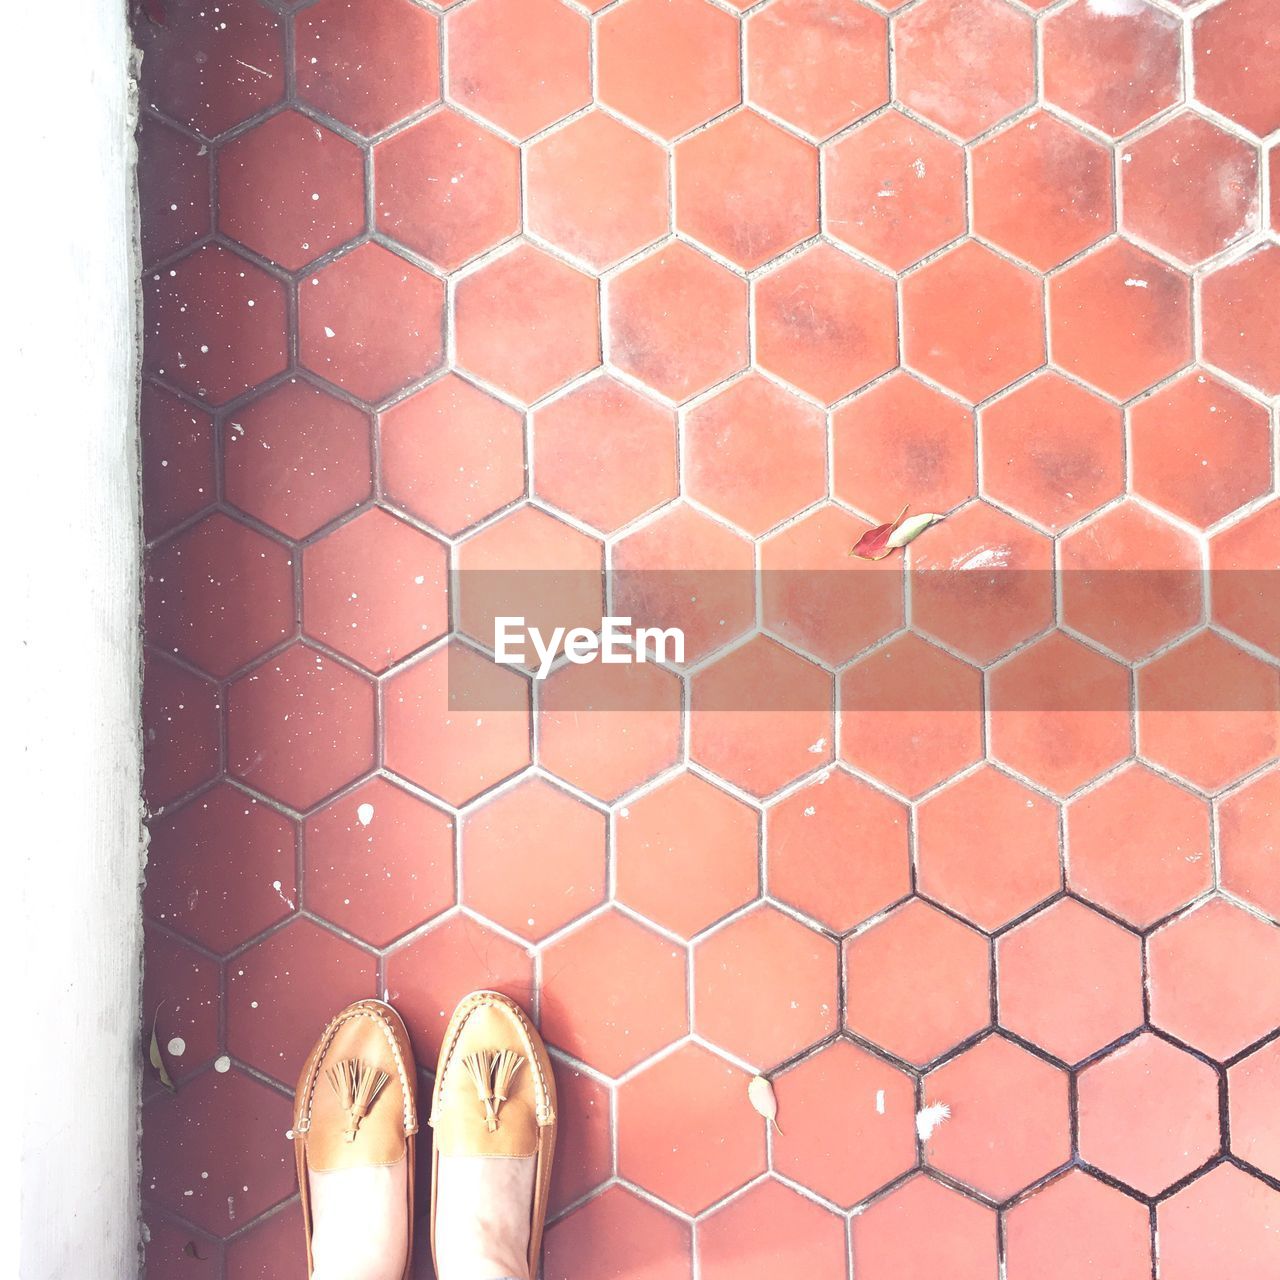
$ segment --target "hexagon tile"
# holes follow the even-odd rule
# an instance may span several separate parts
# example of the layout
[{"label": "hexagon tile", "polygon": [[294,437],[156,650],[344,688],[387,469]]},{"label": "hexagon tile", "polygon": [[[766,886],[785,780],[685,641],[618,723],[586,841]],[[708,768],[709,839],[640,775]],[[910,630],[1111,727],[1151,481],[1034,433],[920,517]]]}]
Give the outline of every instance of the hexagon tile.
[{"label": "hexagon tile", "polygon": [[[150,827],[144,1000],[178,1089],[145,1086],[143,1149],[149,1280],[293,1280],[303,1274],[299,1216],[283,1131],[300,1056],[330,1010],[378,994],[403,1010],[427,1076],[446,1012],[470,988],[496,986],[529,1005],[552,1046],[564,1109],[543,1280],[1206,1280],[1280,1275],[1280,505],[1276,398],[1280,388],[1280,14],[1272,0],[218,0],[138,4],[143,295],[144,742]],[[651,665],[496,664],[495,617],[597,630],[605,613],[684,631],[685,651]],[[854,542],[907,507],[947,519],[877,564],[848,557]],[[745,1093],[756,1072],[775,1078],[782,1132],[768,1133]]]}]

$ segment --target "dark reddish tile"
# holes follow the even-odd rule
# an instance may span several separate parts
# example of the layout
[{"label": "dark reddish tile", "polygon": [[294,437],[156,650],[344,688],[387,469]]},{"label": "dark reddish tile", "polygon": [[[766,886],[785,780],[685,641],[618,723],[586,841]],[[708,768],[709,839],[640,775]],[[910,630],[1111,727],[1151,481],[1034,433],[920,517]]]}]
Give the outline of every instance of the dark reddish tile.
[{"label": "dark reddish tile", "polygon": [[845,943],[846,995],[845,1022],[847,1029],[915,1065],[926,1064],[991,1024],[990,984],[992,967],[990,944],[981,934],[919,899],[913,899]]},{"label": "dark reddish tile", "polygon": [[[1222,898],[1214,898],[1151,935],[1147,942],[1151,1019],[1154,1025],[1190,1045],[1220,1060],[1234,1055],[1280,1025],[1280,929]],[[1245,973],[1251,976],[1247,983],[1240,979]]]},{"label": "dark reddish tile", "polygon": [[287,363],[285,290],[280,281],[228,249],[210,243],[168,268],[147,274],[143,282],[145,331],[144,370],[195,396],[220,405],[283,371]]},{"label": "dark reddish tile", "polygon": [[625,270],[609,283],[605,338],[610,362],[670,399],[681,401],[706,390],[744,367],[748,361],[747,282],[682,242],[672,242]]},{"label": "dark reddish tile", "polygon": [[326,265],[299,285],[299,357],[303,365],[368,402],[380,401],[432,372],[443,360],[443,331],[444,287],[438,279],[378,244],[366,243]]},{"label": "dark reddish tile", "polygon": [[767,637],[759,636],[698,673],[692,682],[689,757],[712,772],[758,797],[771,794],[795,779],[828,763],[833,758],[831,676]]},{"label": "dark reddish tile", "polygon": [[449,628],[447,589],[448,552],[441,544],[380,508],[371,508],[303,550],[302,621],[304,633],[344,654],[377,673],[444,634]]},{"label": "dark reddish tile", "polygon": [[144,795],[149,810],[156,811],[215,776],[219,768],[221,703],[217,686],[156,654],[145,654],[142,700]]},{"label": "dark reddish tile", "polygon": [[550,1226],[545,1239],[543,1274],[546,1280],[572,1280],[586,1273],[600,1280],[692,1280],[691,1228],[689,1224],[620,1186],[614,1186]]},{"label": "dark reddish tile", "polygon": [[380,132],[407,116],[440,100],[440,74],[437,18],[412,0],[322,0],[303,9],[295,19],[294,58],[298,97],[366,135]]},{"label": "dark reddish tile", "polygon": [[[1134,764],[1069,805],[1067,810],[1068,884],[1073,891],[1139,927],[1146,927],[1184,906],[1213,885],[1209,812],[1206,803],[1141,765]],[[1126,856],[1117,859],[1115,850],[1123,846]]]},{"label": "dark reddish tile", "polygon": [[286,1207],[228,1242],[226,1249],[226,1280],[301,1280],[306,1259],[299,1257],[299,1241],[305,1230],[300,1206],[297,1201],[291,1201]]},{"label": "dark reddish tile", "polygon": [[447,16],[447,91],[451,99],[522,140],[589,103],[591,99],[590,24],[583,15],[559,0],[480,0]]},{"label": "dark reddish tile", "polygon": [[650,140],[602,111],[594,110],[534,143],[528,150],[527,170],[529,231],[600,271],[667,235],[671,222],[666,152]]},{"label": "dark reddish tile", "polygon": [[897,98],[905,105],[967,141],[1029,104],[1034,96],[1034,26],[1029,16],[1001,0],[928,0],[894,21],[894,50]]},{"label": "dark reddish tile", "polygon": [[1280,126],[1280,53],[1275,46],[1274,12],[1265,0],[1230,0],[1199,14],[1193,22],[1195,98],[1259,135],[1269,134]]},{"label": "dark reddish tile", "polygon": [[599,19],[597,37],[597,90],[600,101],[667,139],[673,139],[735,105],[740,100],[739,25],[735,19],[704,0],[630,0]]},{"label": "dark reddish tile", "polygon": [[1259,199],[1258,155],[1254,148],[1200,115],[1184,112],[1123,149],[1120,168],[1123,197],[1123,222],[1126,230],[1195,266],[1232,244],[1257,225]]},{"label": "dark reddish tile", "polygon": [[461,281],[455,294],[457,359],[459,366],[525,402],[534,402],[600,363],[598,285],[595,279],[524,243]]},{"label": "dark reddish tile", "polygon": [[889,101],[887,20],[853,0],[783,0],[753,14],[745,24],[749,101],[817,139],[828,137]]},{"label": "dark reddish tile", "polygon": [[1280,1175],[1280,1131],[1274,1103],[1280,1088],[1280,1039],[1274,1039],[1265,1046],[1232,1066],[1228,1072],[1228,1095],[1232,1153],[1274,1178]]},{"label": "dark reddish tile", "polygon": [[520,195],[520,156],[517,148],[480,124],[446,108],[379,143],[373,151],[376,227],[447,272],[520,232]]},{"label": "dark reddish tile", "polygon": [[595,1068],[617,1077],[689,1033],[686,950],[613,908],[546,947],[542,955],[542,1028],[552,1043]]},{"label": "dark reddish tile", "polygon": [[209,413],[186,403],[173,393],[149,382],[141,386],[139,417],[141,478],[144,532],[147,539],[158,537],[209,506],[216,498],[213,423]]},{"label": "dark reddish tile", "polygon": [[210,201],[211,171],[207,148],[153,116],[144,113],[139,116],[137,137],[138,157],[138,191],[141,245],[144,263],[149,265],[182,249],[209,233],[211,225]]},{"label": "dark reddish tile", "polygon": [[[919,795],[982,757],[982,682],[980,672],[911,633],[888,642],[851,666],[841,676],[839,692],[842,713],[839,746],[840,760],[871,775],[906,796]],[[930,750],[922,753],[918,743],[927,739]]]},{"label": "dark reddish tile", "polygon": [[1138,743],[1141,756],[1208,791],[1221,789],[1280,754],[1280,673],[1216,634],[1201,631],[1141,670],[1138,675]]},{"label": "dark reddish tile", "polygon": [[751,110],[741,110],[683,142],[675,150],[675,224],[684,233],[742,267],[753,269],[818,232],[818,159],[816,149]]},{"label": "dark reddish tile", "polygon": [[289,635],[294,625],[293,584],[288,549],[222,514],[215,513],[151,550],[146,569],[145,637],[155,648],[187,659],[215,676],[226,676]]},{"label": "dark reddish tile", "polygon": [[1212,574],[1212,614],[1216,622],[1275,656],[1280,656],[1280,604],[1266,585],[1280,565],[1280,502],[1271,502],[1215,536],[1210,543],[1210,566]]},{"label": "dark reddish tile", "polygon": [[1273,322],[1273,301],[1280,286],[1280,246],[1268,242],[1252,250],[1247,256],[1205,277],[1202,288],[1204,359],[1270,395],[1280,394],[1280,330]]},{"label": "dark reddish tile", "polygon": [[1099,240],[1114,228],[1111,152],[1076,129],[1039,110],[973,149],[973,231],[1041,270],[1047,272]]},{"label": "dark reddish tile", "polygon": [[1180,25],[1176,18],[1144,0],[1108,6],[1078,0],[1045,20],[1043,31],[1043,87],[1046,100],[1112,136],[1124,134],[1179,99],[1182,89]]},{"label": "dark reddish tile", "polygon": [[572,1065],[553,1060],[554,1074],[558,1093],[557,1138],[558,1157],[553,1168],[549,1210],[554,1214],[599,1188],[613,1174],[612,1095],[609,1087]]},{"label": "dark reddish tile", "polygon": [[1186,277],[1135,246],[1116,239],[1054,276],[1049,285],[1051,355],[1055,364],[1119,400],[1128,400],[1189,363],[1192,357],[1190,287]]},{"label": "dark reddish tile", "polygon": [[757,364],[826,404],[832,403],[893,368],[897,362],[897,325],[896,292],[893,280],[824,242],[793,258],[758,281],[755,287]]},{"label": "dark reddish tile", "polygon": [[618,1089],[618,1174],[686,1213],[699,1213],[764,1172],[766,1161],[765,1129],[747,1099],[748,1074],[700,1045],[688,1043],[630,1079]]},{"label": "dark reddish tile", "polygon": [[[849,1209],[916,1166],[915,1089],[912,1077],[847,1041],[836,1041],[774,1079],[782,1132],[774,1138],[773,1169],[842,1207]],[[832,1144],[832,1132],[841,1133],[841,1142]]]},{"label": "dark reddish tile", "polygon": [[452,642],[394,675],[383,687],[383,706],[386,767],[449,803],[458,806],[524,768],[531,762],[530,692],[528,679],[467,647]]},{"label": "dark reddish tile", "polygon": [[1040,280],[974,241],[967,241],[909,276],[903,283],[904,358],[909,365],[971,401],[981,401],[1044,363],[1043,302]]},{"label": "dark reddish tile", "polygon": [[818,1280],[842,1280],[846,1273],[845,1224],[838,1216],[775,1180],[758,1183],[740,1197],[700,1222],[698,1230],[699,1273],[707,1280],[771,1280],[780,1273],[803,1275]]},{"label": "dark reddish tile", "polygon": [[606,822],[604,815],[540,777],[531,776],[465,813],[461,823],[462,904],[518,935],[538,942],[601,903],[604,899]]},{"label": "dark reddish tile", "polygon": [[308,909],[376,947],[382,947],[448,909],[455,902],[454,820],[447,814],[383,778],[375,777],[314,813],[304,826],[305,905]]},{"label": "dark reddish tile", "polygon": [[305,644],[296,644],[242,676],[230,688],[228,696],[228,770],[250,786],[295,809],[304,810],[373,767],[375,754],[375,695],[371,683]]},{"label": "dark reddish tile", "polygon": [[673,412],[604,374],[539,408],[533,415],[535,491],[545,501],[608,533],[676,496],[678,488],[678,457],[676,424]]},{"label": "dark reddish tile", "polygon": [[825,147],[824,228],[828,234],[891,268],[900,270],[966,232],[963,150],[895,109],[881,114]]},{"label": "dark reddish tile", "polygon": [[146,1276],[153,1280],[221,1280],[223,1251],[221,1243],[182,1223],[165,1221],[145,1202],[142,1207],[143,1258]]},{"label": "dark reddish tile", "polygon": [[[181,1083],[210,1062],[220,1051],[219,1024],[220,988],[219,964],[156,929],[147,928],[144,935],[141,1021],[144,1038],[154,1033],[171,1080]],[[144,1095],[150,1093],[159,1080],[154,1067],[144,1068]]]},{"label": "dark reddish tile", "polygon": [[1141,939],[1074,899],[1061,899],[997,940],[999,1026],[1037,1045],[1068,1063],[1076,1063],[1140,1026],[1144,1020],[1142,948]]},{"label": "dark reddish tile", "polygon": [[1218,806],[1218,826],[1221,888],[1244,898],[1274,917],[1280,917],[1280,882],[1274,872],[1280,861],[1280,770],[1270,770],[1221,800]]},{"label": "dark reddish tile", "polygon": [[1280,1239],[1274,1227],[1280,1215],[1280,1191],[1225,1163],[1205,1174],[1158,1206],[1156,1230],[1160,1246],[1160,1280],[1196,1280],[1214,1273],[1231,1275],[1236,1280],[1265,1280],[1280,1268]]}]

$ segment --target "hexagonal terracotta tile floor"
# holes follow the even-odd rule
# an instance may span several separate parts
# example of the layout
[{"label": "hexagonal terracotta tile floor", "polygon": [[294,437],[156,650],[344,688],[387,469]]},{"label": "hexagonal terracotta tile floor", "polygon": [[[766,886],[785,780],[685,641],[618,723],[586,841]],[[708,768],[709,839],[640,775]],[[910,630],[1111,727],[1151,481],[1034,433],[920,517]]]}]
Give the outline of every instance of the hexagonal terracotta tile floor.
[{"label": "hexagonal terracotta tile floor", "polygon": [[[1150,1280],[1157,1237],[1160,1280],[1269,1279],[1280,1271],[1280,887],[1280,611],[1275,416],[1280,266],[1280,37],[1270,0],[231,0],[212,6],[142,3],[143,521],[147,537],[145,751],[150,826],[144,999],[178,1088],[145,1087],[144,1174],[150,1280],[300,1274],[300,1224],[284,1142],[289,1082],[327,1011],[353,996],[384,995],[401,1006],[427,1069],[446,1013],[467,989],[496,985],[528,1004],[550,1041],[564,1107],[544,1280],[998,1280]],[[496,662],[492,625],[516,600],[532,621],[599,627],[602,608],[686,635],[661,666],[579,665],[559,655],[547,680]],[[947,518],[877,565],[848,557],[854,542],[904,509]],[[745,1095],[755,1070],[775,1077],[781,1132],[768,1132]]]}]

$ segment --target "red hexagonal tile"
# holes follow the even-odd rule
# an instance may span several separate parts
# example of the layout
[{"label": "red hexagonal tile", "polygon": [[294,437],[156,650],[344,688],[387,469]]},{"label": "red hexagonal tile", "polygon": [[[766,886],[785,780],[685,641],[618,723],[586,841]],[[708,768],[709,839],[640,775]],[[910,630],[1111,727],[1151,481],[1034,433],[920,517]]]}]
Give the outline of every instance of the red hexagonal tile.
[{"label": "red hexagonal tile", "polygon": [[605,374],[540,407],[533,416],[535,490],[540,498],[608,533],[677,495],[678,463],[676,422],[673,412]]},{"label": "red hexagonal tile", "polygon": [[987,1280],[998,1272],[997,1217],[991,1209],[927,1177],[916,1177],[882,1198],[852,1220],[852,1258],[859,1280],[904,1280],[944,1274],[952,1280]]},{"label": "red hexagonal tile", "polygon": [[842,770],[836,770],[786,797],[769,811],[767,818],[768,887],[771,896],[798,909],[836,933],[847,932],[909,895],[912,888],[907,807]]},{"label": "red hexagonal tile", "polygon": [[1043,35],[1043,76],[1045,100],[1112,136],[1122,135],[1180,99],[1182,84],[1179,20],[1144,0],[1108,6],[1078,0],[1045,20]]},{"label": "red hexagonal tile", "polygon": [[[229,1232],[292,1195],[296,1187],[292,1153],[283,1137],[292,1117],[289,1097],[236,1070],[228,1073],[204,1073],[175,1094],[161,1093],[148,1100],[142,1125],[143,1191],[148,1198],[203,1228],[220,1234]],[[184,1270],[191,1261],[183,1256]]]},{"label": "red hexagonal tile", "polygon": [[992,968],[990,944],[981,934],[919,899],[911,900],[845,943],[846,993],[845,1022],[847,1029],[915,1065],[924,1065],[989,1025],[992,1017],[990,984]]},{"label": "red hexagonal tile", "polygon": [[905,105],[967,141],[1030,103],[1034,95],[1034,27],[1030,17],[1000,0],[931,0],[894,20],[896,96]]},{"label": "red hexagonal tile", "polygon": [[[148,927],[144,933],[141,1023],[145,1030],[153,1032],[172,1081],[182,1082],[206,1065],[219,1051],[220,974],[218,964],[158,930]],[[144,1082],[144,1094],[159,1083],[158,1074],[153,1068]]]},{"label": "red hexagonal tile", "polygon": [[1138,743],[1141,756],[1206,790],[1219,790],[1280,754],[1280,673],[1215,633],[1201,631],[1138,672]]},{"label": "red hexagonal tile", "polygon": [[1221,800],[1218,806],[1218,826],[1221,888],[1244,898],[1272,916],[1280,917],[1280,883],[1274,873],[1280,857],[1280,770],[1271,770]]},{"label": "red hexagonal tile", "polygon": [[302,10],[295,19],[294,56],[298,97],[366,135],[378,133],[407,116],[440,100],[440,77],[438,19],[412,0],[324,0]]},{"label": "red hexagonal tile", "polygon": [[594,109],[533,144],[527,152],[527,199],[529,231],[600,271],[667,235],[671,221],[666,152],[646,137],[605,113]]},{"label": "red hexagonal tile", "polygon": [[596,280],[530,245],[522,244],[459,282],[456,293],[456,357],[461,367],[526,402],[534,402],[600,363],[598,286]]},{"label": "red hexagonal tile", "polygon": [[597,38],[597,79],[599,100],[666,139],[674,139],[740,102],[739,22],[705,0],[627,0],[599,19]]},{"label": "red hexagonal tile", "polygon": [[575,1067],[553,1060],[554,1074],[558,1092],[557,1143],[560,1157],[553,1169],[550,1196],[551,1213],[555,1214],[598,1188],[611,1177],[613,1171],[612,1092],[608,1086]]},{"label": "red hexagonal tile", "polygon": [[480,124],[446,108],[379,143],[373,150],[376,228],[448,272],[520,232],[520,150]]},{"label": "red hexagonal tile", "polygon": [[456,898],[453,847],[454,821],[449,815],[385,779],[377,776],[308,817],[304,829],[305,907],[374,946],[382,947],[452,907]]},{"label": "red hexagonal tile", "polygon": [[303,365],[368,402],[380,401],[432,372],[442,362],[444,291],[441,281],[378,244],[365,243],[330,263],[299,285],[299,357]]},{"label": "red hexagonal tile", "polygon": [[765,1128],[747,1100],[748,1074],[702,1046],[688,1043],[627,1081],[617,1090],[618,1174],[686,1213],[699,1213],[756,1177],[766,1169]]},{"label": "red hexagonal tile", "polygon": [[683,142],[675,150],[675,212],[677,228],[747,270],[758,266],[818,232],[818,159],[816,149],[751,110],[741,110]]},{"label": "red hexagonal tile", "polygon": [[986,406],[982,412],[983,493],[989,498],[1012,508],[1055,533],[1124,492],[1124,421],[1120,409],[1054,372],[1045,372]]},{"label": "red hexagonal tile", "polygon": [[[1147,942],[1151,1021],[1164,1031],[1220,1060],[1233,1056],[1280,1025],[1280,927],[1264,921],[1222,898],[1213,898],[1151,935]],[[1240,980],[1243,974],[1251,975],[1248,982]]]},{"label": "red hexagonal tile", "polygon": [[[590,25],[584,16],[560,0],[480,0],[447,16],[447,87],[450,98],[520,139],[525,139],[591,102]],[[528,74],[529,68],[537,68],[536,78]]]},{"label": "red hexagonal tile", "polygon": [[219,769],[221,708],[217,686],[154,653],[144,654],[144,674],[142,695],[144,795],[149,810],[157,810],[215,776]]},{"label": "red hexagonal tile", "polygon": [[1062,622],[1125,658],[1143,658],[1193,626],[1202,615],[1201,551],[1191,536],[1135,502],[1127,501],[1113,507],[1061,540],[1058,566],[1062,585]]},{"label": "red hexagonal tile", "polygon": [[756,282],[756,332],[758,365],[829,405],[894,367],[897,362],[896,290],[892,279],[868,267],[829,244],[821,242]]},{"label": "red hexagonal tile", "polygon": [[1273,501],[1215,536],[1210,543],[1210,565],[1212,576],[1212,614],[1216,622],[1275,656],[1280,656],[1280,609],[1266,585],[1280,565],[1280,503]]},{"label": "red hexagonal tile", "polygon": [[1274,1101],[1280,1088],[1280,1039],[1274,1039],[1265,1046],[1232,1066],[1228,1072],[1228,1094],[1232,1153],[1274,1178],[1280,1173],[1280,1129],[1277,1125]]},{"label": "red hexagonal tile", "polygon": [[781,0],[753,14],[745,24],[749,101],[815,138],[826,138],[889,101],[887,21],[855,0]]},{"label": "red hexagonal tile", "polygon": [[1129,399],[1189,363],[1192,354],[1189,279],[1127,241],[1114,240],[1066,269],[1049,282],[1051,354],[1056,364],[1119,400]]},{"label": "red hexagonal tile", "polygon": [[987,696],[990,716],[989,745],[990,755],[1059,795],[1066,795],[1106,772],[1128,756],[1131,750],[1130,713],[1131,680],[1127,669],[1056,630],[1005,661],[991,673]]},{"label": "red hexagonal tile", "polygon": [[[1213,878],[1208,807],[1204,802],[1141,765],[1133,765],[1073,802],[1067,808],[1068,882],[1070,889],[1135,925],[1145,927],[1174,912],[1211,887]],[[1124,858],[1116,858],[1115,850],[1124,847]]]},{"label": "red hexagonal tile", "polygon": [[687,495],[707,505],[751,534],[759,534],[824,496],[825,484],[826,431],[823,413],[753,373],[692,410],[685,420],[685,486]]},{"label": "red hexagonal tile", "polygon": [[284,1209],[262,1220],[226,1243],[226,1280],[269,1280],[275,1276],[285,1274],[297,1261],[299,1234],[305,1230],[300,1204],[296,1200],[290,1202]]},{"label": "red hexagonal tile", "polygon": [[952,1116],[935,1130],[924,1146],[927,1165],[998,1200],[1006,1199],[1072,1159],[1067,1074],[1000,1036],[994,1034],[923,1078],[923,1105],[949,1106]]},{"label": "red hexagonal tile", "polygon": [[212,417],[204,410],[193,407],[168,390],[146,382],[140,388],[139,435],[144,534],[148,540],[162,535],[208,506],[216,496],[214,472],[214,437]]},{"label": "red hexagonal tile", "polygon": [[1280,1266],[1280,1245],[1274,1225],[1280,1213],[1280,1192],[1235,1167],[1223,1164],[1205,1174],[1157,1207],[1156,1231],[1160,1246],[1160,1268],[1162,1280],[1195,1280],[1218,1269],[1240,1280],[1264,1280]]},{"label": "red hexagonal tile", "polygon": [[226,1006],[228,1049],[234,1056],[282,1082],[294,1082],[316,1037],[335,1010],[376,993],[376,957],[307,919],[298,919],[239,955],[228,964]]},{"label": "red hexagonal tile", "polygon": [[195,1280],[219,1280],[222,1274],[223,1248],[221,1242],[206,1236],[194,1228],[177,1221],[173,1222],[160,1218],[158,1209],[144,1202],[143,1207],[143,1260],[148,1276],[183,1276]]},{"label": "red hexagonal tile", "polygon": [[[916,1165],[915,1090],[912,1077],[847,1041],[836,1041],[774,1079],[782,1132],[774,1140],[774,1169],[839,1206],[851,1208]],[[845,1137],[834,1145],[830,1139],[834,1130]]]},{"label": "red hexagonal tile", "polygon": [[545,1238],[543,1273],[547,1280],[568,1280],[587,1273],[601,1280],[625,1280],[627,1272],[660,1280],[692,1280],[691,1227],[685,1222],[617,1184],[551,1225]]},{"label": "red hexagonal tile", "polygon": [[748,361],[747,283],[683,242],[672,242],[628,268],[609,283],[606,325],[606,346],[610,363],[672,400],[683,401],[707,389],[743,368]]},{"label": "red hexagonal tile", "polygon": [[773,1179],[760,1182],[698,1224],[698,1250],[700,1274],[708,1280],[771,1280],[782,1270],[785,1274],[810,1276],[817,1280],[841,1280],[847,1274],[845,1224],[837,1215]]},{"label": "red hexagonal tile", "polygon": [[385,766],[450,804],[460,805],[529,765],[532,756],[529,680],[467,647],[451,642],[388,679],[383,689],[384,758]]},{"label": "red hexagonal tile", "polygon": [[165,270],[149,273],[143,281],[145,333],[144,371],[166,380],[182,390],[216,404],[224,403],[283,371],[288,361],[284,288],[278,280],[222,245],[208,244]]},{"label": "red hexagonal tile", "polygon": [[686,949],[612,908],[545,948],[542,958],[542,1012],[544,1032],[554,1044],[595,1068],[617,1077],[689,1033]]},{"label": "red hexagonal tile", "polygon": [[1043,334],[1043,303],[1040,280],[976,242],[968,240],[909,276],[903,283],[904,358],[914,368],[974,402],[981,401],[1043,364],[1045,357]]},{"label": "red hexagonal tile", "polygon": [[386,410],[380,417],[380,459],[385,498],[451,536],[524,495],[525,483],[523,421],[520,412],[490,397],[452,372]]},{"label": "red hexagonal tile", "polygon": [[839,747],[840,759],[908,796],[917,796],[982,757],[982,682],[980,672],[909,632],[877,649],[843,672],[840,683],[841,725]]},{"label": "red hexagonal tile", "polygon": [[371,683],[305,644],[296,644],[248,672],[231,685],[228,696],[228,772],[294,809],[305,810],[374,766],[375,754],[375,694]]},{"label": "red hexagonal tile", "polygon": [[[1005,1216],[1005,1267],[1008,1280],[1079,1280],[1084,1276],[1106,1277],[1110,1280],[1145,1280],[1152,1272],[1151,1232],[1148,1208],[1142,1203],[1076,1168],[1013,1207]],[[1079,1229],[1082,1223],[1088,1223],[1088,1231]]]},{"label": "red hexagonal tile", "polygon": [[830,675],[767,637],[758,636],[698,673],[692,682],[689,756],[703,767],[756,796],[770,795],[791,781],[828,763],[832,758],[832,683]]},{"label": "red hexagonal tile", "polygon": [[465,813],[461,821],[462,901],[473,910],[518,935],[538,942],[602,902],[604,897],[606,821],[602,814],[540,777],[531,776]]},{"label": "red hexagonal tile", "polygon": [[1123,223],[1126,230],[1195,266],[1245,235],[1256,225],[1259,197],[1258,155],[1252,147],[1200,115],[1184,112],[1128,146],[1122,154]]},{"label": "red hexagonal tile", "polygon": [[372,452],[370,424],[367,415],[351,405],[295,377],[240,407],[223,427],[223,461],[225,496],[230,503],[293,539],[301,539],[365,501],[372,493]]},{"label": "red hexagonal tile", "polygon": [[1000,1026],[1069,1063],[1076,1063],[1140,1026],[1144,1020],[1142,940],[1074,899],[1062,899],[996,940]]},{"label": "red hexagonal tile", "polygon": [[1041,270],[1050,270],[1102,238],[1114,228],[1111,152],[1076,129],[1039,110],[973,148],[973,231]]},{"label": "red hexagonal tile", "polygon": [[228,0],[216,8],[192,7],[165,14],[164,22],[138,22],[133,30],[146,67],[141,76],[141,101],[178,122],[209,136],[217,135],[279,101],[284,93],[283,36],[279,17],[255,0]]},{"label": "red hexagonal tile", "polygon": [[825,149],[824,226],[827,233],[891,268],[902,270],[966,231],[964,157],[962,149],[894,109],[881,114],[828,145]]},{"label": "red hexagonal tile", "polygon": [[1270,395],[1280,394],[1280,330],[1273,324],[1272,302],[1280,285],[1280,246],[1266,242],[1250,252],[1247,256],[1205,277],[1202,288],[1204,359]]},{"label": "red hexagonal tile", "polygon": [[1265,0],[1230,0],[1198,15],[1193,22],[1195,98],[1259,135],[1269,134],[1280,126],[1280,92],[1275,85],[1280,75],[1280,58],[1274,46],[1273,12]]},{"label": "red hexagonal tile", "polygon": [[209,232],[211,171],[208,149],[195,140],[169,127],[155,116],[141,113],[138,123],[138,191],[141,245],[144,263],[149,265],[191,244]]},{"label": "red hexagonal tile", "polygon": [[288,549],[220,513],[215,513],[152,549],[146,568],[145,621],[147,639],[155,648],[182,656],[215,676],[225,676],[288,636],[293,628],[293,586]]},{"label": "red hexagonal tile", "polygon": [[690,938],[755,897],[759,891],[759,818],[751,808],[696,775],[683,772],[619,810],[615,830],[615,897],[621,902],[665,928]]},{"label": "red hexagonal tile", "polygon": [[1215,1156],[1220,1148],[1218,1076],[1212,1067],[1152,1034],[1145,1033],[1090,1066],[1078,1077],[1079,1145],[1081,1159],[1146,1195],[1156,1196]]},{"label": "red hexagonal tile", "polygon": [[364,159],[356,146],[296,111],[287,110],[267,120],[225,146],[218,155],[218,222],[223,233],[293,271],[352,238],[364,230]]}]

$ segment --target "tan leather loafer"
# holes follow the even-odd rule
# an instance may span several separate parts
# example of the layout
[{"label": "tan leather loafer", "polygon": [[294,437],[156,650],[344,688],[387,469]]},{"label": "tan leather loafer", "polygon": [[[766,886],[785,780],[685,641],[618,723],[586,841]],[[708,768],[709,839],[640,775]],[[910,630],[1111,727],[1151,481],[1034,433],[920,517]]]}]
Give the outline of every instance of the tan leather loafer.
[{"label": "tan leather loafer", "polygon": [[526,1275],[537,1276],[549,1196],[557,1126],[555,1082],[546,1046],[522,1009],[505,995],[482,990],[462,999],[446,1030],[435,1080],[429,1124],[433,1127],[433,1182],[430,1225],[433,1261],[440,1275],[440,1256],[437,1250],[437,1214],[441,1184],[441,1161],[456,1157],[506,1159],[509,1169],[528,1160],[532,1168]]},{"label": "tan leather loafer", "polygon": [[382,1001],[366,1000],[350,1005],[330,1021],[308,1057],[295,1093],[293,1136],[306,1239],[308,1275],[314,1272],[311,1174],[373,1166],[394,1167],[405,1160],[407,1189],[406,1203],[408,1252],[404,1275],[407,1280],[412,1263],[415,1136],[419,1128],[415,1081],[415,1064],[406,1029],[397,1012]]}]

